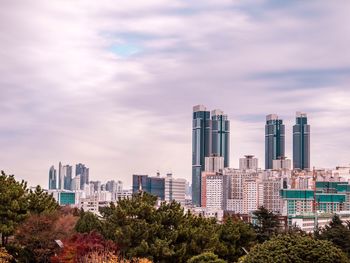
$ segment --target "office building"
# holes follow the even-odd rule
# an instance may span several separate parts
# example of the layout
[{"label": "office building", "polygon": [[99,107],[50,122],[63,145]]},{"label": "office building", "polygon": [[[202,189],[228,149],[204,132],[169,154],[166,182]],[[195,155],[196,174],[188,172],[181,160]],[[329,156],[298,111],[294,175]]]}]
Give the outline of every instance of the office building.
[{"label": "office building", "polygon": [[49,189],[57,189],[57,172],[55,168],[53,167],[55,166],[51,166],[49,170]]},{"label": "office building", "polygon": [[310,126],[307,121],[307,113],[296,112],[296,123],[293,127],[293,165],[294,169],[309,170],[310,168]]},{"label": "office building", "polygon": [[140,191],[143,191],[156,196],[161,200],[165,200],[165,178],[161,178],[160,176],[150,177],[147,175],[135,175],[134,173],[133,178],[133,193],[136,193]]},{"label": "office building", "polygon": [[258,168],[258,159],[253,157],[255,156],[253,155],[245,155],[245,158],[240,158],[239,163],[239,169],[242,170],[257,170]]},{"label": "office building", "polygon": [[285,156],[285,127],[282,120],[278,118],[277,114],[271,114],[266,116],[265,135],[265,169],[273,169],[273,161]]},{"label": "office building", "polygon": [[212,154],[218,156],[224,157],[224,167],[229,167],[230,143],[230,122],[228,119],[227,115],[225,115],[223,111],[217,109],[212,111],[211,115],[212,125]]},{"label": "office building", "polygon": [[201,174],[204,169],[205,161],[205,157],[211,156],[212,148],[212,125],[210,117],[210,111],[207,111],[206,107],[202,105],[198,105],[193,107],[192,133],[192,201],[195,206],[200,206],[201,196]]}]

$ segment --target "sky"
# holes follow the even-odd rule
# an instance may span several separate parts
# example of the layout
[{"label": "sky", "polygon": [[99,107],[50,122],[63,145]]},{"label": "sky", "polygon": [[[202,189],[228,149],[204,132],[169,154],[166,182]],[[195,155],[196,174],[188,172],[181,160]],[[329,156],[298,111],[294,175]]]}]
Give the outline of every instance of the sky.
[{"label": "sky", "polygon": [[132,174],[149,174],[173,172],[174,177],[191,180],[191,166],[192,106],[199,104],[206,105],[208,109],[222,109],[231,119],[231,167],[238,167],[238,159],[246,154],[252,154],[259,158],[259,166],[264,167],[264,127],[266,114],[275,113],[286,123],[286,156],[292,157],[292,129],[296,111],[306,112],[311,126],[311,166],[328,168],[350,164],[350,0],[325,1],[205,0],[100,0],[37,0],[31,1],[1,0],[0,16],[0,169],[27,181],[29,185],[48,186],[48,171],[51,165],[83,163],[90,167],[90,180],[121,180],[130,187]]}]

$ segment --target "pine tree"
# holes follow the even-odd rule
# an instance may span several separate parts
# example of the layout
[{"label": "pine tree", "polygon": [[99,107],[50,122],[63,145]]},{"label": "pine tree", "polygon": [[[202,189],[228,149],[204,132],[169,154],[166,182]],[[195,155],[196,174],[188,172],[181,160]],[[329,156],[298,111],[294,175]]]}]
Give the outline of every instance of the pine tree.
[{"label": "pine tree", "polygon": [[1,170],[0,181],[0,227],[1,243],[6,246],[8,237],[14,233],[17,225],[25,219],[27,215],[28,204],[27,185],[23,180],[20,182],[16,181],[13,175],[7,175]]}]

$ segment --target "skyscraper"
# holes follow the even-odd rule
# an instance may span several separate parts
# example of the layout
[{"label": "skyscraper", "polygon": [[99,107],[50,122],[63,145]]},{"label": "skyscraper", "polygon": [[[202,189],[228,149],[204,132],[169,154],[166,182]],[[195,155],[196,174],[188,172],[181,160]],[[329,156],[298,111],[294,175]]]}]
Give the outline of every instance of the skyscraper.
[{"label": "skyscraper", "polygon": [[87,168],[84,164],[80,163],[78,164],[76,164],[76,176],[80,175],[80,189],[83,190],[85,184],[89,184],[89,168]]},{"label": "skyscraper", "polygon": [[293,127],[293,168],[295,169],[310,170],[310,126],[307,122],[307,113],[296,112],[296,123]]},{"label": "skyscraper", "polygon": [[277,114],[271,114],[266,116],[265,135],[265,169],[273,169],[273,161],[280,158],[285,157],[285,127],[282,120],[278,118]]},{"label": "skyscraper", "polygon": [[64,179],[64,189],[67,190],[71,190],[72,188],[72,166],[68,165],[64,165],[66,166],[63,166],[62,171],[63,169]]},{"label": "skyscraper", "polygon": [[57,173],[55,168],[53,167],[55,166],[51,166],[49,172],[49,189],[57,189]]},{"label": "skyscraper", "polygon": [[211,116],[212,122],[212,154],[224,157],[224,167],[229,167],[230,144],[230,122],[228,119],[227,115],[225,115],[223,111],[217,109],[212,111],[212,118]]},{"label": "skyscraper", "polygon": [[212,130],[211,128],[212,124],[210,118],[210,113],[205,106],[201,105],[193,106],[192,141],[192,203],[197,206],[201,206],[201,172],[203,171],[205,163],[205,157],[209,157],[211,153],[212,141]]}]

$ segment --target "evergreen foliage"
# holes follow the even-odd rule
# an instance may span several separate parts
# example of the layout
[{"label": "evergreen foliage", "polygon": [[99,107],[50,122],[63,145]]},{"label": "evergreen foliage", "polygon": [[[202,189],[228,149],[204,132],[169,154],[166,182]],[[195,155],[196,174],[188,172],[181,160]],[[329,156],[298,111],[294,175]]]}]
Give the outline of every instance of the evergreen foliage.
[{"label": "evergreen foliage", "polygon": [[17,226],[21,222],[25,219],[28,213],[28,207],[27,184],[23,180],[20,182],[16,181],[13,175],[7,175],[1,170],[0,179],[0,226],[1,244],[6,246],[9,237],[14,233]]},{"label": "evergreen foliage", "polygon": [[322,240],[316,240],[309,236],[293,235],[284,234],[272,238],[262,244],[259,244],[252,248],[251,252],[241,261],[244,263],[268,263],[272,262],[277,263],[284,263],[288,262],[299,263],[346,263],[350,262],[344,253],[338,248],[334,246],[331,242]]},{"label": "evergreen foliage", "polygon": [[330,241],[335,245],[342,249],[349,257],[350,255],[350,231],[348,227],[344,225],[342,221],[339,217],[339,216],[335,214],[332,219],[332,220],[329,225],[327,225],[323,228],[318,230],[315,234],[315,237],[322,240],[326,240]]},{"label": "evergreen foliage", "polygon": [[257,234],[257,238],[259,242],[263,242],[269,239],[275,234],[279,232],[280,223],[278,219],[278,216],[276,215],[272,212],[266,209],[265,207],[261,206],[257,210],[253,212],[253,215],[257,217],[258,224],[255,227]]},{"label": "evergreen foliage", "polygon": [[57,202],[53,197],[53,196],[44,191],[38,184],[34,191],[30,190],[28,197],[28,210],[32,213],[40,214],[45,212],[49,213],[54,211],[58,209],[59,206]]}]

